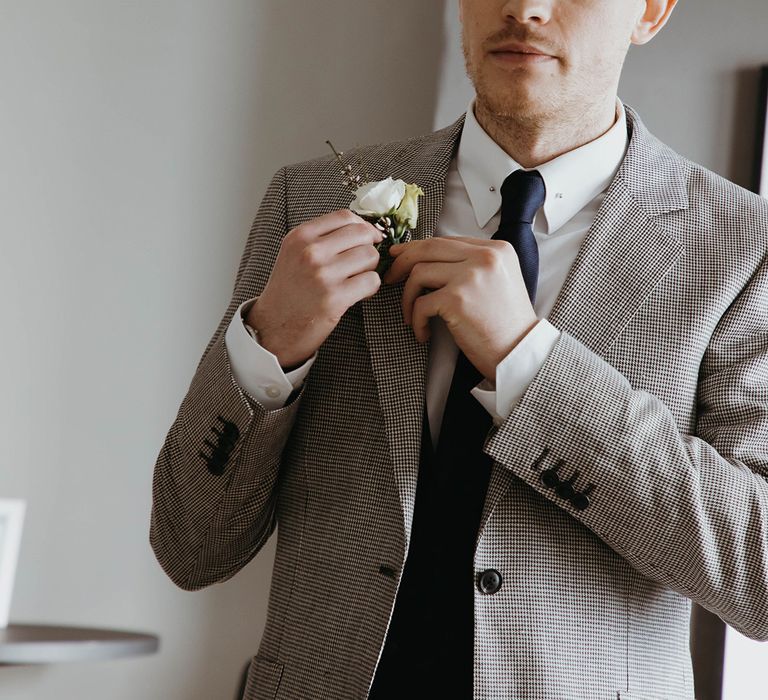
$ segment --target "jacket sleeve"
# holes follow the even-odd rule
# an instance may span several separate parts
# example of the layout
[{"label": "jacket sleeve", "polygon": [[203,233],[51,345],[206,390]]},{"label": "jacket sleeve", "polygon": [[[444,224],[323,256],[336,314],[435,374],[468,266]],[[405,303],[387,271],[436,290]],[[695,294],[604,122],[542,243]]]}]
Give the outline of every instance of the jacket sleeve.
[{"label": "jacket sleeve", "polygon": [[697,427],[693,435],[681,433],[671,412],[661,400],[646,391],[634,389],[622,373],[564,331],[547,360],[505,422],[490,430],[482,450],[583,523],[641,573],[697,602],[749,638],[768,641],[768,265],[765,261],[719,321],[702,360],[698,381]]},{"label": "jacket sleeve", "polygon": [[275,528],[275,500],[281,456],[304,393],[305,383],[289,397],[284,406],[269,410],[241,388],[234,379],[225,344],[225,332],[235,312],[244,301],[262,293],[286,231],[285,198],[285,167],[273,175],[251,228],[239,266],[230,303],[207,346],[158,455],[154,469],[149,540],[159,564],[176,585],[186,590],[195,590],[230,578],[258,553]]}]

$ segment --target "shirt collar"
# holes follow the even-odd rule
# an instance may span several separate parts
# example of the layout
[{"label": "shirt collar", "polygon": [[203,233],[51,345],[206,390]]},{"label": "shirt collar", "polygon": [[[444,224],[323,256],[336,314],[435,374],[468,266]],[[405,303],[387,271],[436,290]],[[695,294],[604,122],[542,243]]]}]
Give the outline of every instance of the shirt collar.
[{"label": "shirt collar", "polygon": [[[619,168],[629,143],[625,112],[622,101],[617,97],[617,118],[612,128],[595,140],[555,158],[535,168],[540,172],[546,186],[546,196],[543,208],[545,221],[542,229],[548,234],[554,233],[608,187]],[[501,186],[508,174],[522,167],[479,125],[474,113],[475,95],[469,103],[457,153],[457,167],[472,205],[478,226],[484,228],[501,207]]]}]

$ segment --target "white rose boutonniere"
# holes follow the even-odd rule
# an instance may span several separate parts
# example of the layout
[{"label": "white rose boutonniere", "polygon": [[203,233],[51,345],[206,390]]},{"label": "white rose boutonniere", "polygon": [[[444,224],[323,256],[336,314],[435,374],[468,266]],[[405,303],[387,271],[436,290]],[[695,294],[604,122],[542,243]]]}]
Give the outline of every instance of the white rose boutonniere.
[{"label": "white rose boutonniere", "polygon": [[406,189],[406,183],[401,180],[393,180],[391,176],[385,180],[364,184],[357,189],[355,199],[350,205],[350,209],[362,216],[380,216],[388,212],[394,211],[402,202]]},{"label": "white rose boutonniere", "polygon": [[354,192],[354,199],[348,207],[388,235],[376,246],[381,258],[376,270],[380,276],[384,275],[393,260],[389,253],[389,249],[393,244],[408,242],[412,231],[418,223],[418,197],[425,194],[417,184],[408,184],[402,180],[389,177],[382,181],[369,182],[367,173],[364,180],[360,175],[352,176],[352,166],[344,164],[342,158],[343,152],[337,152],[330,141],[326,141],[334,152],[342,167],[346,182]]}]

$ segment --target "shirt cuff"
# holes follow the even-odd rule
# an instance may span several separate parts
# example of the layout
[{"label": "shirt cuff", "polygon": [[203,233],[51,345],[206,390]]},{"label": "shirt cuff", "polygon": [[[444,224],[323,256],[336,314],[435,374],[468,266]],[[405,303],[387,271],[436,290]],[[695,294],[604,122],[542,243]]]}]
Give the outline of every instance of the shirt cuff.
[{"label": "shirt cuff", "polygon": [[294,390],[299,390],[317,355],[317,351],[301,365],[287,373],[282,369],[276,356],[265,348],[251,336],[245,327],[243,318],[247,313],[257,296],[242,303],[233,316],[225,334],[225,344],[234,378],[238,385],[264,406],[268,411],[283,407]]},{"label": "shirt cuff", "polygon": [[495,387],[485,378],[470,391],[493,417],[494,424],[498,426],[510,413],[545,362],[560,337],[561,332],[545,319],[540,319],[537,323],[496,367]]}]

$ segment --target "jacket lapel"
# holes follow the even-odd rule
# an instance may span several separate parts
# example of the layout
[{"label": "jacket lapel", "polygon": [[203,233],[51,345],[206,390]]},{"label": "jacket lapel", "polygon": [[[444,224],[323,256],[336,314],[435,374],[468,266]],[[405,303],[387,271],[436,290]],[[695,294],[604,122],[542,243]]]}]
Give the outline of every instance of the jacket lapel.
[{"label": "jacket lapel", "polygon": [[[658,214],[688,207],[684,168],[678,156],[648,132],[635,112],[625,104],[631,137],[627,154],[574,261],[548,319],[556,327],[571,334],[597,354],[604,354],[623,327],[685,249],[674,233],[666,230],[656,220]],[[406,551],[409,543],[420,458],[422,415],[424,409],[429,344],[418,344],[411,328],[402,321],[401,303],[404,281],[396,285],[382,285],[377,294],[361,302],[365,332],[380,403],[393,472],[402,506]],[[388,175],[421,185],[426,195],[420,200],[420,216],[413,238],[420,241],[434,236],[444,201],[446,175],[459,141],[465,118],[463,114],[453,124],[424,138],[411,153],[398,152],[380,171],[380,178]],[[478,534],[507,486],[509,475],[506,469],[493,469]]]},{"label": "jacket lapel", "polygon": [[[416,340],[411,327],[404,324],[401,305],[405,280],[395,285],[382,284],[377,294],[361,301],[365,331],[374,379],[376,384],[393,472],[402,506],[406,552],[409,544],[420,457],[422,422],[426,393],[426,381],[430,341],[422,345]],[[412,240],[426,240],[434,235],[444,201],[446,175],[463,127],[464,114],[453,124],[426,137],[424,143],[411,153],[399,153],[377,174],[376,179],[390,176],[421,185],[424,193],[419,202],[419,215],[416,229],[412,233]]]},{"label": "jacket lapel", "polygon": [[[605,356],[610,346],[653,289],[659,284],[685,250],[676,233],[662,228],[657,215],[688,207],[685,173],[678,156],[649,133],[633,109],[624,104],[631,138],[625,158],[605,197],[569,271],[547,319],[556,327],[572,335],[596,354]],[[507,468],[493,469],[478,530],[478,541],[493,509],[505,492],[512,474]]]}]

